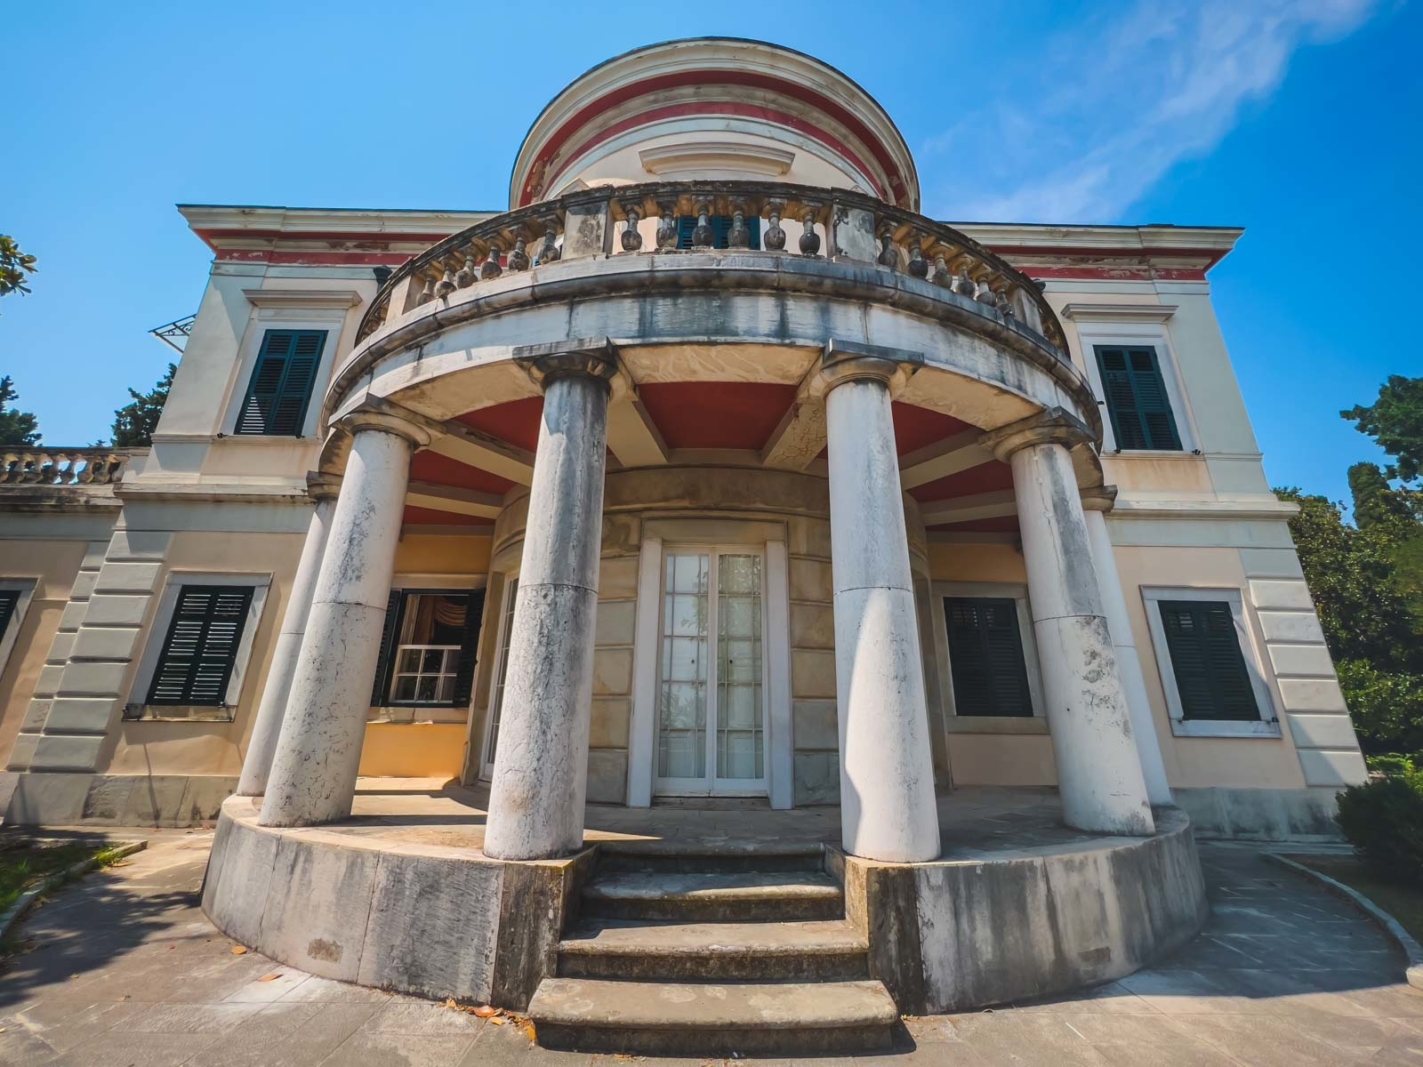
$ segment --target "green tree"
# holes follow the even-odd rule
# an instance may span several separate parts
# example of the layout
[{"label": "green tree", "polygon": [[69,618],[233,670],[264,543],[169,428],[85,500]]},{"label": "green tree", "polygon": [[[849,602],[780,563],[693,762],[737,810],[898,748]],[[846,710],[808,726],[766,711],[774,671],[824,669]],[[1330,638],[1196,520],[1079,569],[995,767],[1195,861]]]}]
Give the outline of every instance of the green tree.
[{"label": "green tree", "polygon": [[177,365],[170,363],[165,374],[148,393],[140,393],[130,387],[128,391],[132,399],[130,403],[116,410],[112,431],[113,447],[146,447],[152,444],[151,439],[169,394]]},{"label": "green tree", "polygon": [[12,404],[20,398],[13,387],[12,379],[7,375],[0,378],[0,445],[21,446],[30,446],[39,444],[42,436],[38,429],[38,419],[31,413],[19,411]]},{"label": "green tree", "polygon": [[1409,481],[1418,477],[1423,469],[1423,377],[1411,378],[1392,374],[1381,388],[1375,403],[1368,406],[1357,405],[1352,409],[1341,411],[1341,417],[1355,422],[1359,431],[1374,438],[1383,450],[1398,461],[1389,470],[1389,476]]},{"label": "green tree", "polygon": [[27,283],[27,275],[36,273],[36,257],[23,252],[12,237],[0,234],[0,298],[15,291],[23,294],[30,293]]}]

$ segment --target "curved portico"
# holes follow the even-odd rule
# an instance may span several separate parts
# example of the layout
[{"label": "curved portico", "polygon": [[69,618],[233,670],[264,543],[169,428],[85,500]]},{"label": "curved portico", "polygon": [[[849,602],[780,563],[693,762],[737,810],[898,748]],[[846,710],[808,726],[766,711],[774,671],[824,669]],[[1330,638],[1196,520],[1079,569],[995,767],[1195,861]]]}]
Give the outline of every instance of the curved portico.
[{"label": "curved portico", "polygon": [[[509,859],[563,855],[578,847],[592,701],[592,616],[550,605],[552,623],[537,622],[539,589],[581,588],[595,600],[603,456],[611,473],[692,469],[729,476],[717,505],[734,513],[755,509],[737,498],[735,470],[787,470],[825,481],[830,504],[840,791],[847,849],[875,860],[926,860],[938,853],[931,732],[925,706],[924,626],[915,603],[905,509],[923,526],[944,528],[1018,514],[1035,604],[1067,596],[1074,608],[1045,612],[1036,625],[1067,821],[1098,832],[1150,833],[1152,821],[1123,694],[1096,586],[1079,492],[1100,487],[1099,417],[1088,386],[1060,348],[1061,330],[1032,283],[958,232],[858,193],[755,183],[664,183],[577,194],[490,220],[440,244],[393,275],[363,323],[361,343],[335,371],[322,413],[331,430],[321,473],[335,476],[365,450],[361,436],[402,424],[417,449],[405,484],[346,480],[372,515],[435,504],[475,521],[493,521],[517,507],[528,530],[517,565],[520,589],[500,678],[503,768],[493,759],[492,848]],[[358,726],[367,703],[354,681],[344,711],[319,687],[324,709],[297,709],[298,671],[278,753],[342,716]],[[271,799],[262,817],[269,826],[331,821],[350,809],[346,770],[336,795],[311,812],[283,814]],[[653,737],[628,737],[627,797],[636,801],[667,713],[653,710]],[[788,718],[789,687],[762,687],[752,736],[771,744],[770,721]],[[763,248],[712,248],[711,217],[761,233]],[[324,667],[357,682],[368,672],[375,635],[345,644],[352,662]],[[300,791],[310,763],[278,758],[267,793]],[[568,423],[547,389],[577,392],[584,414]],[[672,247],[673,215],[697,220],[690,249]],[[656,629],[647,621],[633,651],[645,661],[658,658]],[[343,563],[327,550],[317,582],[336,581]],[[361,539],[358,551],[390,557],[394,545]],[[592,552],[578,579],[561,575],[583,551]],[[799,214],[801,235],[792,243],[780,223]],[[796,790],[766,787],[765,794],[788,805]],[[528,254],[537,227],[545,230],[537,257]],[[638,600],[668,592],[645,582]],[[647,707],[629,714],[645,730]],[[359,572],[381,573],[374,556]]]}]

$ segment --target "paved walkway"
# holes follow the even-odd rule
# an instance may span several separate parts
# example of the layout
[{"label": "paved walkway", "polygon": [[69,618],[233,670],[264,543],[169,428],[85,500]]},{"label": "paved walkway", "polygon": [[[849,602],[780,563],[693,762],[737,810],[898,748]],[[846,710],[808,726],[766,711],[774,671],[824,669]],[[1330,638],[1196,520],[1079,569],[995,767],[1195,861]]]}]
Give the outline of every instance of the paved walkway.
[{"label": "paved walkway", "polygon": [[[0,1064],[10,1067],[50,1064],[138,1067],[187,1064],[199,1067],[358,1065],[611,1067],[630,1058],[547,1052],[532,1045],[512,1022],[501,1026],[424,1001],[366,990],[306,975],[251,953],[238,955],[198,910],[198,890],[211,834],[175,831],[158,834],[127,866],[93,876],[38,910],[22,928],[23,947],[0,971]],[[1163,965],[1083,995],[976,1014],[909,1020],[901,1053],[869,1059],[892,1065],[1099,1067],[1307,1067],[1423,1065],[1423,992],[1402,984],[1402,959],[1377,929],[1342,903],[1241,848],[1208,845],[1202,848],[1213,905],[1212,921],[1204,935]]]}]

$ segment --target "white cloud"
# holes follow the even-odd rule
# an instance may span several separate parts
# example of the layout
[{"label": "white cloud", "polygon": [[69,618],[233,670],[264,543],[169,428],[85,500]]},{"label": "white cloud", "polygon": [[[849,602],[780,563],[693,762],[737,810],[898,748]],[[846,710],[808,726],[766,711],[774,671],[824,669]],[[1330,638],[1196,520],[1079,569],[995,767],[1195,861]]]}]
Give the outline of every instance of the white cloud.
[{"label": "white cloud", "polygon": [[1114,222],[1178,161],[1206,154],[1234,127],[1245,104],[1267,98],[1283,81],[1291,57],[1301,46],[1335,40],[1354,31],[1373,14],[1379,0],[1138,0],[1132,7],[1093,20],[1048,42],[1021,74],[1004,77],[1004,96],[925,144],[924,158],[951,159],[964,184],[925,188],[926,211],[937,217],[956,220]]}]

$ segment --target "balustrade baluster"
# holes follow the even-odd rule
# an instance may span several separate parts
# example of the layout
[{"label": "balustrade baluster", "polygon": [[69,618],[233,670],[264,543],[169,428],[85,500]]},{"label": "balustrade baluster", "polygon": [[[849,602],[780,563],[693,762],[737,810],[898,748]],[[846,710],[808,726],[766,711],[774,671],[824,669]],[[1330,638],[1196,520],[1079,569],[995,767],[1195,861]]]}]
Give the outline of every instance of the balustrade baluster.
[{"label": "balustrade baluster", "polygon": [[636,253],[642,247],[642,237],[638,229],[640,218],[640,207],[636,205],[625,205],[626,226],[621,235],[621,244],[625,253]]}]

